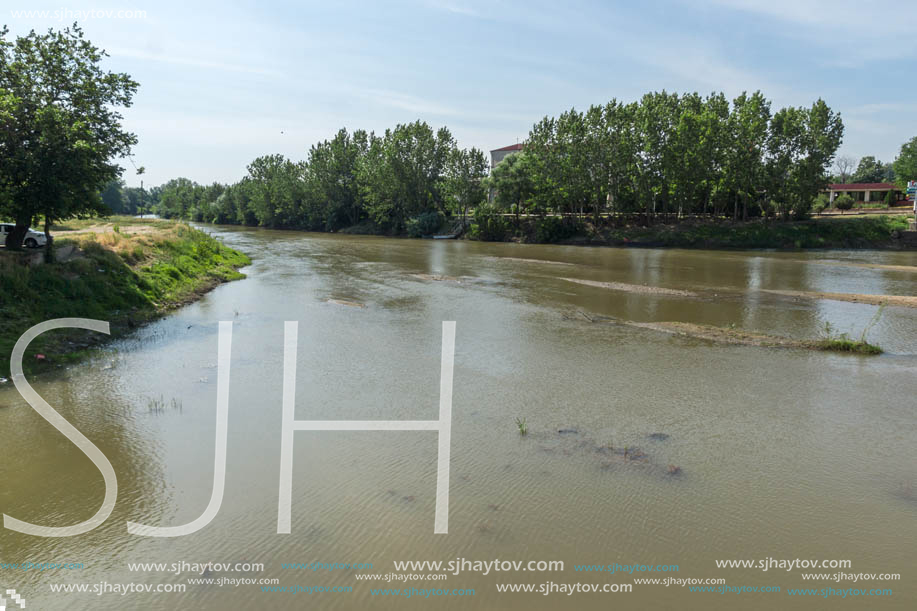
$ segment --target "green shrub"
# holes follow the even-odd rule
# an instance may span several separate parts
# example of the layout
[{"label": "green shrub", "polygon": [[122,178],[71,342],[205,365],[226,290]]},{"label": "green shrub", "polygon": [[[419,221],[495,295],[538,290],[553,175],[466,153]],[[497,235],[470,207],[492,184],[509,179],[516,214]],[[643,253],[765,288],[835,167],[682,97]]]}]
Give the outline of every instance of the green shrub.
[{"label": "green shrub", "polygon": [[438,232],[443,222],[443,216],[437,211],[430,211],[407,220],[406,227],[408,235],[415,238],[433,234]]},{"label": "green shrub", "polygon": [[885,202],[885,207],[893,207],[896,203],[896,198],[891,190],[886,193]]},{"label": "green shrub", "polygon": [[852,197],[846,194],[843,194],[835,198],[834,203],[835,206],[838,210],[845,211],[852,209],[854,205],[854,201]]},{"label": "green shrub", "polygon": [[550,216],[538,220],[536,224],[535,238],[537,243],[552,243],[561,241],[572,237],[581,231],[582,228],[577,221],[563,219],[559,217]]},{"label": "green shrub", "polygon": [[469,238],[484,241],[505,241],[507,238],[509,227],[504,217],[490,204],[481,204],[476,208],[473,221],[469,230]]},{"label": "green shrub", "polygon": [[824,193],[820,193],[816,198],[813,204],[812,210],[817,214],[822,213],[830,204],[828,195]]}]

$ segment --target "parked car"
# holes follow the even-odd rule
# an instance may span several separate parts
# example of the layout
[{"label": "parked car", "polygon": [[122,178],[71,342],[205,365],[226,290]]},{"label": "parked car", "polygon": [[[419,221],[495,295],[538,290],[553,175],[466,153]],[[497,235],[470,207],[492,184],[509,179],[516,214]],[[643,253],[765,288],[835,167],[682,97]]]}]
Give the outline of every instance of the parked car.
[{"label": "parked car", "polygon": [[[29,248],[35,248],[46,245],[46,237],[44,233],[29,227],[22,243]],[[3,223],[0,226],[0,244],[5,244],[8,233],[12,232],[15,224]]]}]

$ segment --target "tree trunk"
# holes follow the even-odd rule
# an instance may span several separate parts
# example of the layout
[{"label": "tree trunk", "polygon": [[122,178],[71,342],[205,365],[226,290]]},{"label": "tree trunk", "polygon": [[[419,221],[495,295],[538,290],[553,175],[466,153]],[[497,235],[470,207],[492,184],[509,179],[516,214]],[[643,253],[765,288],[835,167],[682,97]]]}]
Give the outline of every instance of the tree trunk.
[{"label": "tree trunk", "polygon": [[645,210],[646,210],[646,217],[645,221],[647,226],[651,226],[651,213],[654,212],[654,196],[651,191],[647,195]]},{"label": "tree trunk", "polygon": [[15,218],[15,227],[8,233],[5,245],[7,249],[14,250],[21,250],[24,239],[27,233],[32,220],[30,215],[27,217],[20,215]]},{"label": "tree trunk", "polygon": [[50,232],[51,222],[51,216],[46,214],[45,221],[44,231],[46,238],[46,243],[44,247],[45,250],[44,257],[46,263],[53,263],[54,261],[53,238]]},{"label": "tree trunk", "polygon": [[21,250],[23,241],[28,229],[28,225],[22,225],[16,224],[14,228],[7,234],[6,243],[6,247],[11,250]]}]

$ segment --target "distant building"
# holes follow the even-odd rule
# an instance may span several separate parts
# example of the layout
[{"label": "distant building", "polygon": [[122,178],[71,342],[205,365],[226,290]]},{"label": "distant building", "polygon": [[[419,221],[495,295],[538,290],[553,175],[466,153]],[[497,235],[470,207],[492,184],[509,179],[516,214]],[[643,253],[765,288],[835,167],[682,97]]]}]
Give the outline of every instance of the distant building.
[{"label": "distant building", "polygon": [[509,154],[518,152],[523,150],[523,144],[515,144],[492,150],[491,151],[491,169],[492,169]]},{"label": "distant building", "polygon": [[826,191],[829,195],[830,202],[833,204],[835,198],[843,194],[851,196],[854,201],[861,201],[865,202],[874,201],[883,201],[889,191],[893,192],[893,196],[896,202],[901,198],[901,189],[896,185],[892,183],[849,183],[847,184],[829,184]]}]

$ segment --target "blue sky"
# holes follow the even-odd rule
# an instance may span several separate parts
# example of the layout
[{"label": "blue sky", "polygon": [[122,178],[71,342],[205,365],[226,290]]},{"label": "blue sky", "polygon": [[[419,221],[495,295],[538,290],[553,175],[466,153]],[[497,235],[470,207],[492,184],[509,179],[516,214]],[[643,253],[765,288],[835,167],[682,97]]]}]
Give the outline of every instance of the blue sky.
[{"label": "blue sky", "polygon": [[[126,0],[122,2],[3,0],[0,21],[9,25],[12,35],[66,25],[81,11],[114,11],[78,19],[90,39],[110,53],[107,68],[130,73],[141,85],[133,107],[125,111],[126,127],[140,136],[133,161],[148,168],[144,184],[157,184],[181,175],[200,182],[234,181],[244,176],[246,164],[261,154],[279,153],[302,160],[313,142],[332,136],[340,127],[377,130],[421,118],[435,127],[448,125],[460,144],[488,150],[524,139],[533,123],[541,117],[614,99],[631,101],[652,90],[737,93],[761,89],[774,106],[808,105],[820,96],[842,114],[846,128],[841,154],[893,160],[903,142],[917,134],[917,2],[852,2],[845,0],[730,0],[635,2],[545,2],[535,1],[407,0],[391,2],[189,2]],[[143,11],[146,16],[118,19],[116,11]],[[129,163],[125,162],[127,184],[139,184]],[[46,18],[17,12],[51,10]],[[72,11],[62,21],[53,11]]]}]

